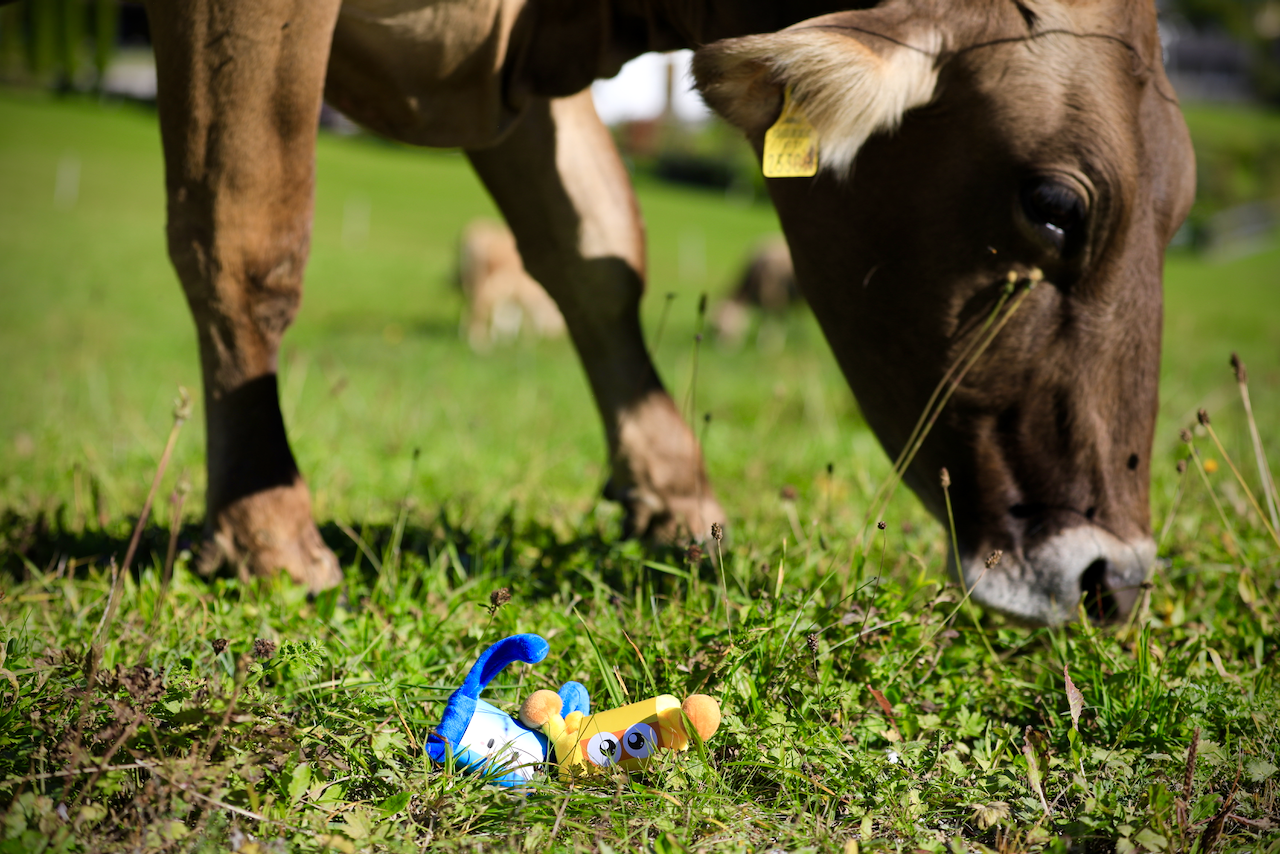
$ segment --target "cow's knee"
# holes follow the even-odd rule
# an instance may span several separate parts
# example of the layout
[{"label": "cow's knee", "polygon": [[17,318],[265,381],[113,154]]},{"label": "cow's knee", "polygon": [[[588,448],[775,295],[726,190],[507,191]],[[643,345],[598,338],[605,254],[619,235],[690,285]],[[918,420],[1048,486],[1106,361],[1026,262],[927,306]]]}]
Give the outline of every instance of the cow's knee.
[{"label": "cow's knee", "polygon": [[265,373],[274,372],[276,355],[285,330],[293,323],[301,304],[303,274],[309,249],[308,222],[281,229],[278,223],[262,222],[250,233],[244,228],[230,229],[220,226],[209,213],[171,202],[168,232],[169,254],[193,313],[199,335],[207,381],[212,381],[215,391],[228,390]]}]

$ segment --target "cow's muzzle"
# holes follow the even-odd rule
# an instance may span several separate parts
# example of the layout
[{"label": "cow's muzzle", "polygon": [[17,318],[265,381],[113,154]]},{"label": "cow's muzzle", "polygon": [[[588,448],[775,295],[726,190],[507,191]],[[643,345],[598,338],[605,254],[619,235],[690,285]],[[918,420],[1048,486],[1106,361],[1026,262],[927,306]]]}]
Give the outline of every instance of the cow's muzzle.
[{"label": "cow's muzzle", "polygon": [[1055,625],[1075,619],[1082,603],[1087,618],[1101,623],[1126,616],[1137,600],[1155,556],[1155,542],[1149,535],[1125,541],[1096,525],[1084,524],[1061,531],[1024,552],[1005,554],[989,569],[983,554],[964,555],[962,560],[966,589],[972,589],[972,600],[1025,622]]}]

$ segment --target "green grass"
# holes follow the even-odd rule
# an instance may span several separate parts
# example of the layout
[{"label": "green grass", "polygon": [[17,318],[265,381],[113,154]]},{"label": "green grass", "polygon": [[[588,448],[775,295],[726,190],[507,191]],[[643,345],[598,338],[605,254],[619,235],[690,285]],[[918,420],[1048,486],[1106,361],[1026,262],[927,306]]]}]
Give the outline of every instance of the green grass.
[{"label": "green grass", "polygon": [[1258,200],[1280,200],[1280,111],[1255,109],[1245,105],[1234,106],[1190,104],[1184,110],[1196,149],[1198,195],[1192,219],[1197,220],[1224,208]]},{"label": "green grass", "polygon": [[[1256,492],[1255,469],[1227,355],[1237,349],[1248,364],[1259,425],[1274,460],[1280,419],[1280,248],[1222,264],[1187,254],[1168,258],[1165,351],[1152,506],[1158,529],[1175,509],[1145,608],[1131,627],[1027,629],[959,608],[958,589],[945,583],[945,532],[906,494],[894,500],[885,533],[856,554],[847,540],[888,467],[809,315],[783,322],[784,345],[727,352],[708,344],[699,357],[698,409],[713,414],[705,442],[709,469],[734,522],[724,551],[729,613],[710,560],[617,540],[618,511],[596,498],[604,477],[602,435],[576,359],[565,341],[529,342],[479,357],[456,334],[461,301],[450,283],[453,243],[462,223],[493,208],[461,157],[355,139],[321,138],[315,235],[304,307],[282,356],[282,405],[327,538],[349,571],[344,601],[310,601],[284,583],[203,582],[188,571],[203,482],[201,409],[183,431],[104,642],[98,678],[87,692],[86,653],[107,605],[110,554],[120,558],[165,443],[176,386],[199,390],[194,332],[164,251],[161,171],[155,115],[136,108],[0,91],[0,564],[0,805],[0,850],[473,850],[840,850],[856,839],[863,850],[1191,850],[1231,790],[1236,795],[1217,848],[1277,852],[1280,709],[1276,659],[1280,550],[1266,537],[1217,451],[1197,432],[1221,515],[1195,467],[1179,482],[1180,432],[1202,405]],[[552,643],[548,661],[504,674],[488,696],[512,707],[532,690],[579,679],[597,700],[708,691],[722,702],[726,721],[705,751],[666,760],[649,773],[570,787],[549,779],[520,795],[426,767],[419,748],[451,690],[485,645],[515,631],[540,631]],[[653,272],[645,326],[656,339],[666,293],[676,293],[655,356],[678,400],[689,390],[697,294],[726,290],[749,244],[777,227],[770,209],[640,180]],[[171,589],[160,592],[172,514],[167,499],[180,477],[191,483]],[[55,175],[69,156],[81,164],[76,204],[55,205]],[[369,206],[368,238],[343,241],[346,206]],[[1085,697],[1078,728],[1070,718],[1063,665]],[[338,524],[353,526],[384,568],[378,574]],[[1187,747],[1200,730],[1189,796],[1183,805]],[[257,637],[279,644],[269,659],[248,656]],[[515,598],[489,616],[489,595],[504,586]]]}]

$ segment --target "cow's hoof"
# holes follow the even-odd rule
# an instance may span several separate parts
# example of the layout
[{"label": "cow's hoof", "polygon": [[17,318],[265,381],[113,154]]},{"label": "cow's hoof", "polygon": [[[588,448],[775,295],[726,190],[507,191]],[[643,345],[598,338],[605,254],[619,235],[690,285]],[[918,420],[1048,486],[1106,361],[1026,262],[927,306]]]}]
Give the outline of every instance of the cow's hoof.
[{"label": "cow's hoof", "polygon": [[711,537],[713,524],[724,525],[725,513],[707,484],[703,494],[686,494],[661,496],[653,490],[634,486],[620,487],[611,479],[604,489],[604,497],[622,504],[624,509],[623,534],[625,538],[639,537],[663,543],[702,542]]},{"label": "cow's hoof", "polygon": [[223,508],[212,517],[197,567],[202,574],[212,574],[224,566],[233,567],[242,581],[254,577],[269,577],[284,569],[295,583],[305,585],[310,592],[315,593],[340,585],[343,574],[335,556],[324,543],[312,519],[309,491],[300,479],[293,486],[273,488],[244,497]]},{"label": "cow's hoof", "polygon": [[623,505],[625,511],[624,536],[646,538],[667,543],[703,541],[710,537],[713,524],[723,525],[726,518],[707,477],[699,444],[667,394],[659,391],[649,395],[620,416],[617,435],[612,444],[612,476],[605,488],[605,497]]}]

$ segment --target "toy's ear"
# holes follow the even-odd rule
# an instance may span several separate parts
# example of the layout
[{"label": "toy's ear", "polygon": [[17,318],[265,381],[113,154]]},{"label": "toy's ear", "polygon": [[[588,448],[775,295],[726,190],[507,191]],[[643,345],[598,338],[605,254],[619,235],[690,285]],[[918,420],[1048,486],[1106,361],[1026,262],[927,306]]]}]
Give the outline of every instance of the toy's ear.
[{"label": "toy's ear", "polygon": [[519,717],[522,724],[531,729],[539,729],[555,714],[559,714],[564,706],[561,696],[553,691],[543,689],[534,692],[521,706]]},{"label": "toy's ear", "polygon": [[494,644],[481,654],[458,690],[473,698],[477,698],[486,685],[509,664],[515,661],[521,661],[532,664],[542,661],[548,653],[549,646],[546,640],[535,634],[521,634],[506,638]]},{"label": "toy's ear", "polygon": [[699,694],[692,694],[682,703],[682,710],[703,741],[710,739],[718,729],[721,721],[721,714],[718,702],[710,696]]},{"label": "toy's ear", "polygon": [[427,743],[427,752],[438,762],[444,762],[447,751],[456,750],[474,715],[478,698],[485,686],[510,663],[517,660],[535,664],[547,656],[550,647],[543,638],[534,634],[522,634],[506,638],[492,645],[480,655],[460,687],[450,697],[432,740]]}]

